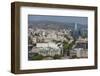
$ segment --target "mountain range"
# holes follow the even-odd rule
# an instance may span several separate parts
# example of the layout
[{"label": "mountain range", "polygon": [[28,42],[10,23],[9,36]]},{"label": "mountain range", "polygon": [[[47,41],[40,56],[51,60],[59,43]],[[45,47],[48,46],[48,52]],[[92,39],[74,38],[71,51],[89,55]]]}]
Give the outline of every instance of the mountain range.
[{"label": "mountain range", "polygon": [[44,21],[40,20],[42,21],[28,21],[28,27],[31,28],[37,28],[50,29],[56,29],[54,30],[59,29],[69,29],[74,30],[75,28],[75,24],[77,24],[77,30],[81,29],[82,30],[87,30],[89,28],[87,27],[89,26],[78,23],[71,23],[65,22],[67,23],[63,22],[51,21]]}]

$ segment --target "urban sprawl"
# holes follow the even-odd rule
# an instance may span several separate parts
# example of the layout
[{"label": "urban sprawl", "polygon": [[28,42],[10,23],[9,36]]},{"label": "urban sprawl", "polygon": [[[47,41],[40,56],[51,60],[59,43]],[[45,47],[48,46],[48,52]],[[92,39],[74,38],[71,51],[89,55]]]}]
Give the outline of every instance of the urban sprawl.
[{"label": "urban sprawl", "polygon": [[61,29],[49,29],[49,28],[47,29],[35,27],[36,28],[29,27],[28,30],[28,59],[31,60],[47,60],[62,59],[72,59],[87,58],[88,56],[88,42],[86,29],[85,31],[78,30],[77,27],[78,27],[76,23],[74,26],[74,29],[72,29],[74,30],[65,28]]}]

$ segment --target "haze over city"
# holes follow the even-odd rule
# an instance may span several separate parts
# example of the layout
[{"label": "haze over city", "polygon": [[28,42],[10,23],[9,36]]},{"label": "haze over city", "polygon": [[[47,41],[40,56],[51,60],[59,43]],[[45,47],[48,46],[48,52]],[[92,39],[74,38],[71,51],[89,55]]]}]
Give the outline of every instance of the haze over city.
[{"label": "haze over city", "polygon": [[52,16],[36,15],[29,15],[28,18],[28,59],[31,60],[46,60],[63,59],[73,59],[88,58],[88,18],[86,17],[81,17],[65,16]]}]

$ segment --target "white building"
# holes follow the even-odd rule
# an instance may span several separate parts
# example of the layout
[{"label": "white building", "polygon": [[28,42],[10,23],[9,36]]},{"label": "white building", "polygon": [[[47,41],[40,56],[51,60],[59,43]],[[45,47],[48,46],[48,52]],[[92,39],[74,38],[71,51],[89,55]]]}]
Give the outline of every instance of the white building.
[{"label": "white building", "polygon": [[48,56],[61,55],[62,53],[62,45],[58,47],[58,45],[54,43],[50,42],[51,43],[37,43],[36,48],[32,48],[31,52],[33,53],[37,53],[43,55],[44,56]]},{"label": "white building", "polygon": [[37,43],[36,46],[37,48],[41,47],[39,48],[44,48],[49,47],[57,49],[59,48],[57,44],[52,42],[47,42],[49,43]]},{"label": "white building", "polygon": [[88,52],[85,48],[85,50],[82,48],[76,48],[70,51],[70,56],[72,56],[70,57],[75,56],[79,58],[87,58],[88,56]]}]

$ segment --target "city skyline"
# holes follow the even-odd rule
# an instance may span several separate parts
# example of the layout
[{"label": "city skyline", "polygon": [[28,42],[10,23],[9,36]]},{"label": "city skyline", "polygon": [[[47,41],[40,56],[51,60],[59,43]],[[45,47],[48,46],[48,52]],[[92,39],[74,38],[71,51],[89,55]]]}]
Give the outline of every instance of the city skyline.
[{"label": "city skyline", "polygon": [[73,59],[88,58],[88,26],[87,21],[88,23],[88,18],[86,17],[80,17],[64,16],[52,16],[36,15],[29,15],[28,18],[28,27],[29,25],[28,30],[28,60],[47,60],[64,59]]},{"label": "city skyline", "polygon": [[33,22],[38,21],[51,21],[58,22],[71,23],[77,23],[85,25],[89,24],[88,23],[88,17],[83,17],[69,16],[56,16],[42,15],[28,15],[28,21],[30,24],[33,20]]}]

